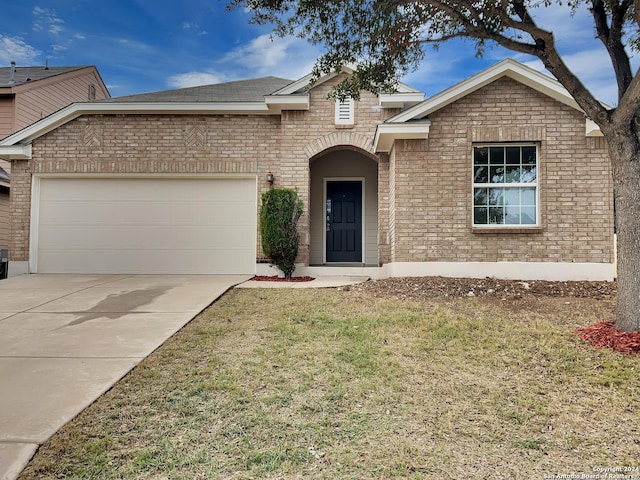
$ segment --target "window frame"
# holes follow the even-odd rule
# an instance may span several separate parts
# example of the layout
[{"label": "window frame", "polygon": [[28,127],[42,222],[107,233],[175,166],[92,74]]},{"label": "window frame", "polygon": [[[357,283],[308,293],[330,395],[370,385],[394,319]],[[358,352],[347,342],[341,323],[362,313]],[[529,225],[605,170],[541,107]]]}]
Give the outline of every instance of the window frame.
[{"label": "window frame", "polygon": [[[541,207],[540,203],[541,195],[540,188],[541,184],[540,179],[540,154],[541,146],[540,142],[524,141],[516,142],[473,142],[471,150],[471,187],[470,191],[471,211],[471,226],[473,230],[477,232],[488,231],[529,231],[533,230],[538,231],[541,229]],[[507,189],[526,188],[533,188],[535,191],[535,223],[531,224],[515,223],[476,223],[476,217],[475,190],[478,188],[503,188]],[[481,148],[490,148],[493,147],[500,147],[504,148],[505,161],[504,166],[508,165],[506,158],[508,147],[535,147],[535,171],[536,173],[535,182],[528,183],[520,182],[503,182],[499,183],[483,182],[476,182],[475,175],[475,157],[476,149]],[[520,162],[520,166],[524,165],[521,157]],[[486,165],[491,166],[490,159]]]}]

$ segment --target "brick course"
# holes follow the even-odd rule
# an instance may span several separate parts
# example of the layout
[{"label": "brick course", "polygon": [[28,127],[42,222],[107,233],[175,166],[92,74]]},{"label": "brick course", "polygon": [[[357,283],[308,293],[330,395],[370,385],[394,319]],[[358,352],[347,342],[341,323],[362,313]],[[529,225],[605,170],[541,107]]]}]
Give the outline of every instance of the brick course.
[{"label": "brick course", "polygon": [[[311,89],[309,111],[284,111],[281,116],[241,115],[88,115],[76,119],[35,140],[31,161],[13,161],[10,259],[20,261],[28,260],[31,174],[212,174],[221,173],[256,174],[259,181],[258,196],[268,187],[263,180],[269,170],[276,176],[276,186],[295,187],[307,207],[310,199],[310,161],[321,160],[324,153],[338,149],[355,150],[378,162],[378,254],[380,263],[411,261],[466,261],[613,262],[612,233],[613,210],[611,181],[605,142],[600,138],[586,138],[583,114],[510,79],[503,78],[430,115],[431,128],[428,140],[399,140],[389,155],[374,153],[372,144],[377,125],[398,111],[381,109],[375,96],[365,92],[356,106],[356,123],[352,126],[334,126],[334,101],[326,98],[337,78]],[[478,233],[471,226],[471,154],[473,142],[503,142],[534,141],[539,143],[540,163],[539,175],[541,228],[530,233]],[[310,227],[309,208],[300,221],[301,244],[298,262],[309,263]],[[257,257],[262,258],[260,244],[256,245]]]},{"label": "brick course", "polygon": [[[430,115],[431,125],[428,141],[407,140],[397,143],[392,154],[392,168],[395,173],[391,187],[393,218],[392,261],[463,261],[486,262],[509,261],[558,262],[613,262],[612,224],[613,212],[612,184],[605,142],[601,139],[585,138],[585,122],[583,114],[508,78],[503,78]],[[540,192],[541,228],[534,231],[515,230],[489,233],[472,229],[472,146],[474,142],[516,142],[533,141],[538,143],[540,160],[538,178]]]}]

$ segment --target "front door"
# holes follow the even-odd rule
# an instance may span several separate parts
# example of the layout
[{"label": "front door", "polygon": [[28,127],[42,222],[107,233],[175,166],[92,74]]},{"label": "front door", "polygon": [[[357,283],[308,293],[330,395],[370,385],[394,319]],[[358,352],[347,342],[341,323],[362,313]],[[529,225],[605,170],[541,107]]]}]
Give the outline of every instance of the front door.
[{"label": "front door", "polygon": [[326,262],[332,262],[351,263],[355,262],[362,263],[362,181],[358,180],[349,181],[327,181],[326,188]]}]

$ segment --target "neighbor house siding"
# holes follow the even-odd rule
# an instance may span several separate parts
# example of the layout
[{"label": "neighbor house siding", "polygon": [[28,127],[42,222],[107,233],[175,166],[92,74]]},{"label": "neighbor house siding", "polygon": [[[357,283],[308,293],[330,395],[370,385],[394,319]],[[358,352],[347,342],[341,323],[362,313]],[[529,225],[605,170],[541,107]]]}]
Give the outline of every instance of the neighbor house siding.
[{"label": "neighbor house siding", "polygon": [[[395,175],[392,191],[395,212],[392,257],[395,261],[437,262],[500,262],[507,261],[604,263],[613,261],[613,249],[611,177],[604,140],[585,137],[585,115],[508,78],[502,78],[429,116],[431,127],[428,141],[407,140],[396,143],[392,165]],[[539,146],[540,227],[531,232],[508,230],[487,232],[472,228],[471,205],[471,155],[473,142],[517,142],[536,141]]]},{"label": "neighbor house siding", "polygon": [[93,69],[85,69],[41,80],[32,84],[16,86],[15,113],[16,117],[15,124],[15,130],[19,130],[52,113],[74,102],[89,100],[89,87],[94,86],[96,99],[109,98],[108,92],[104,90]]},{"label": "neighbor house siding", "polygon": [[9,200],[9,189],[4,187],[0,187],[0,249],[4,249],[8,248],[10,239],[9,222],[10,209],[9,208],[10,203]]},{"label": "neighbor house siding", "polygon": [[7,136],[11,133],[15,131],[14,114],[14,98],[0,98],[0,139],[1,139]]}]

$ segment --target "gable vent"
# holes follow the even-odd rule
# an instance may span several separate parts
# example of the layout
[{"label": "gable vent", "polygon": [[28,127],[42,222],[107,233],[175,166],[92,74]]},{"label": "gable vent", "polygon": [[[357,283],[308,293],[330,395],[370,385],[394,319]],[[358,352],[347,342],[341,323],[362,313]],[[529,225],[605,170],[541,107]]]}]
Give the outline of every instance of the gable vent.
[{"label": "gable vent", "polygon": [[347,98],[341,101],[337,98],[335,105],[335,125],[352,125],[355,123],[354,118],[354,100],[351,98]]}]

